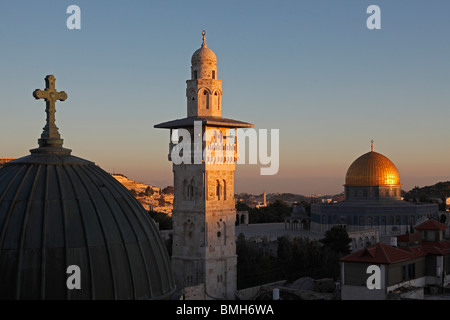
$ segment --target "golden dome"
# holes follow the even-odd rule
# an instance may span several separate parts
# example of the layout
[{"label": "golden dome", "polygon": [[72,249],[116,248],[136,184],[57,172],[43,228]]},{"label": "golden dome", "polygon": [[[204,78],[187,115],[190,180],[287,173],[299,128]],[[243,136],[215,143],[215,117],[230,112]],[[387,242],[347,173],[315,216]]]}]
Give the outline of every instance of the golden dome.
[{"label": "golden dome", "polygon": [[353,162],[346,173],[345,184],[347,186],[383,186],[400,185],[400,178],[399,173],[395,165],[388,158],[377,152],[371,151],[361,156]]}]

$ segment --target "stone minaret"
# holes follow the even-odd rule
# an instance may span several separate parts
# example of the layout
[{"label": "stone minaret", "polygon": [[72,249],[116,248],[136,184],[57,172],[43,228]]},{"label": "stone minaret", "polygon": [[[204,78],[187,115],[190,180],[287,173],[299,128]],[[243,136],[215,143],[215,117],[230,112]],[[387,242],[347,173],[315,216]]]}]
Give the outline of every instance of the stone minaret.
[{"label": "stone minaret", "polygon": [[[237,270],[237,261],[235,239],[235,226],[236,216],[234,192],[234,174],[237,157],[236,128],[254,127],[251,124],[221,117],[222,80],[217,80],[217,58],[213,51],[208,48],[205,41],[206,32],[203,31],[203,44],[192,56],[191,79],[187,81],[187,117],[159,124],[154,127],[170,129],[171,136],[169,160],[173,159],[174,191],[173,217],[174,225],[173,234],[172,265],[178,289],[201,285],[205,299],[233,299],[236,288]],[[195,147],[182,150],[184,156],[189,155],[182,163],[174,163],[173,150],[182,143]],[[182,129],[190,134],[180,142],[173,136]],[[201,150],[204,155],[195,151]]]}]

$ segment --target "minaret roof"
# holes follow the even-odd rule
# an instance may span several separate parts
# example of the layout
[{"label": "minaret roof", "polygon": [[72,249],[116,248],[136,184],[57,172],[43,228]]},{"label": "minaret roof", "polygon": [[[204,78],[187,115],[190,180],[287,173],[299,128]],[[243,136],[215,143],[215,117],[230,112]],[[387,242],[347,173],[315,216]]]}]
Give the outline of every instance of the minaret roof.
[{"label": "minaret roof", "polygon": [[203,42],[202,43],[201,48],[195,51],[191,59],[191,64],[194,66],[207,63],[207,64],[211,64],[216,65],[217,63],[217,58],[215,54],[212,50],[207,47],[206,42],[205,35],[206,37],[206,32],[204,29],[202,33],[203,38]]},{"label": "minaret roof", "polygon": [[192,127],[196,121],[202,122],[202,125],[213,126],[227,127],[234,128],[247,128],[254,127],[254,125],[246,122],[230,119],[220,117],[208,116],[193,116],[190,117],[164,122],[153,126],[155,128],[172,129],[177,128],[188,127]]}]

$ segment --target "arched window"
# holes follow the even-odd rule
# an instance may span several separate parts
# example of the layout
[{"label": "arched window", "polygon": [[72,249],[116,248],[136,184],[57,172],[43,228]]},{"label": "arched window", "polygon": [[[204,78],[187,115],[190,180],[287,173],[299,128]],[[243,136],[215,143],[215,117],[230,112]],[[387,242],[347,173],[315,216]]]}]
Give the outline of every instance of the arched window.
[{"label": "arched window", "polygon": [[198,108],[201,109],[209,109],[209,93],[207,89],[203,89],[198,92]]},{"label": "arched window", "polygon": [[207,90],[204,90],[205,102],[206,109],[209,109],[209,95]]},{"label": "arched window", "polygon": [[217,105],[217,109],[220,110],[220,96],[218,92],[215,92],[214,95],[214,103],[216,107]]},{"label": "arched window", "polygon": [[227,198],[227,194],[226,196],[227,191],[226,182],[227,181],[223,180],[223,200],[226,200]]},{"label": "arched window", "polygon": [[216,192],[217,200],[220,200],[221,188],[219,180],[217,180],[216,183]]},{"label": "arched window", "polygon": [[188,188],[188,200],[193,200],[194,196],[194,189],[193,185],[189,185]]}]

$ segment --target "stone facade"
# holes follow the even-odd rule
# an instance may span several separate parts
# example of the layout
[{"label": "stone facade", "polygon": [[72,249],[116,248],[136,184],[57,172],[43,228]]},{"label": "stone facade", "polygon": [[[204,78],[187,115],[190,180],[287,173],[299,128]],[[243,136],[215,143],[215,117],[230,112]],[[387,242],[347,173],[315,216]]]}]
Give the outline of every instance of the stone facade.
[{"label": "stone facade", "polygon": [[205,293],[207,297],[231,299],[236,288],[236,266],[237,262],[235,238],[235,226],[236,214],[234,196],[234,165],[209,165],[182,164],[173,166],[174,178],[174,206],[173,210],[174,230],[172,262],[176,279],[177,287],[197,286],[200,282],[205,284]]},{"label": "stone facade", "polygon": [[437,204],[414,204],[399,200],[390,202],[386,201],[371,202],[367,201],[360,201],[356,202],[350,201],[345,201],[334,204],[311,204],[311,230],[315,232],[323,234],[337,224],[345,225],[348,231],[358,231],[377,228],[380,236],[392,236],[405,233],[410,229],[411,225],[415,226],[421,218],[433,218],[437,216],[439,210]]},{"label": "stone facade", "polygon": [[370,244],[371,245],[376,243],[379,242],[379,233],[378,229],[374,228],[375,229],[368,229],[357,231],[352,231],[348,232],[348,236],[352,239],[351,248],[352,251],[354,251],[362,249],[368,245]]},{"label": "stone facade", "polygon": [[[171,140],[169,147],[169,160],[173,162],[174,184],[172,265],[178,289],[196,287],[196,297],[202,296],[198,293],[198,288],[203,288],[204,299],[234,299],[237,283],[237,262],[235,236],[236,213],[234,191],[234,181],[235,163],[237,159],[237,139],[232,132],[241,127],[253,127],[251,124],[221,117],[222,80],[217,80],[217,60],[213,51],[207,48],[205,41],[206,32],[203,32],[203,46],[192,55],[191,79],[187,81],[187,118],[170,121],[154,126],[171,130]],[[173,160],[175,150],[184,161]],[[172,136],[176,132],[181,135],[181,140]]]}]

